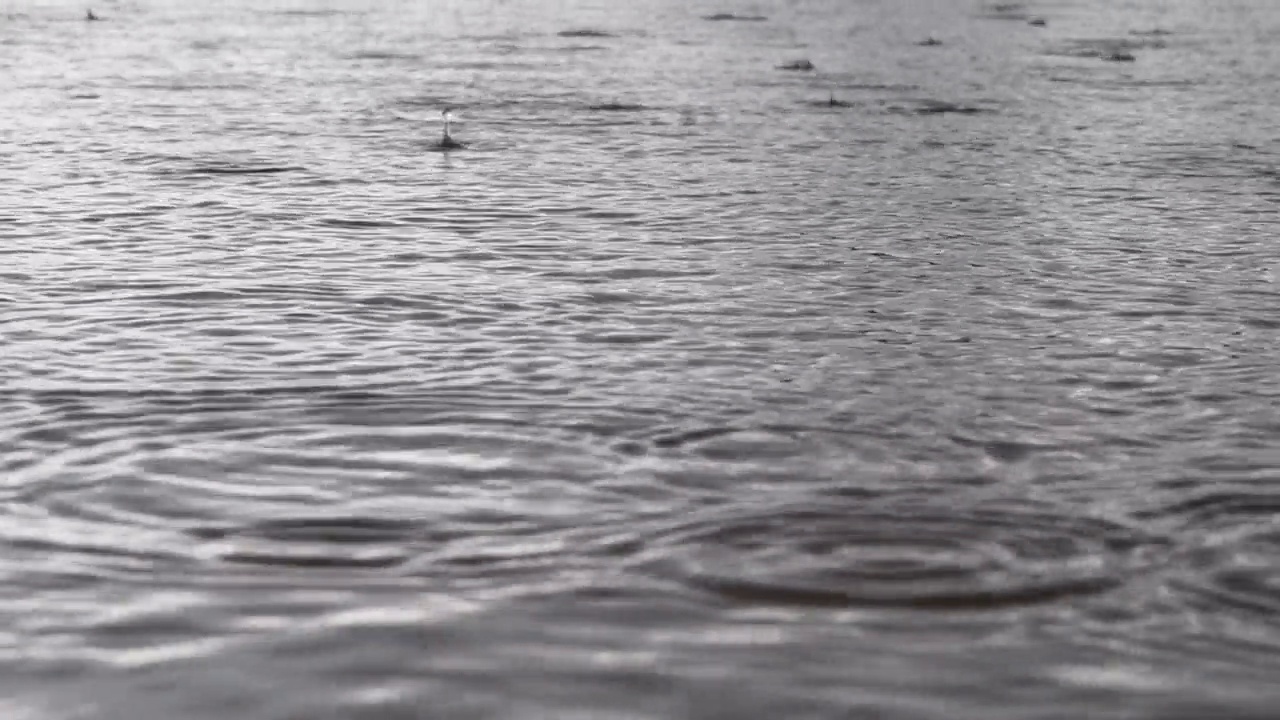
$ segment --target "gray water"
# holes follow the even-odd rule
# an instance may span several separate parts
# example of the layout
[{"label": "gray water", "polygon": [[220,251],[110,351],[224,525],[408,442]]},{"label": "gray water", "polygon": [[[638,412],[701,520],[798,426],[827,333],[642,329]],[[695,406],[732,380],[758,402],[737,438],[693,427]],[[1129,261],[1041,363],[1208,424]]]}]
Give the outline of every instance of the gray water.
[{"label": "gray water", "polygon": [[[79,3],[3,0],[0,28],[0,714],[9,719],[686,718],[1267,718],[1280,700],[1280,140],[1280,6],[1270,0],[1072,0],[999,6],[966,0],[544,0],[104,1],[88,23]],[[435,152],[443,107],[455,106],[460,152]],[[728,12],[764,20],[706,20]]]}]

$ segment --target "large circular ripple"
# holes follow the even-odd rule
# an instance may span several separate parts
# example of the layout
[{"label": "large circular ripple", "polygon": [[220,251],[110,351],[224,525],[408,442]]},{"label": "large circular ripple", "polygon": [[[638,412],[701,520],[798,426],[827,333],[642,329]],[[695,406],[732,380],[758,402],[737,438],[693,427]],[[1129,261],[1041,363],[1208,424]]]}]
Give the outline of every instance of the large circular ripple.
[{"label": "large circular ripple", "polygon": [[1158,538],[1115,522],[1071,514],[1036,503],[949,503],[941,499],[791,505],[750,512],[719,509],[697,519],[663,529],[647,543],[643,569],[736,603],[829,607],[862,606],[947,610],[980,610],[1032,604],[1103,592],[1120,585],[1164,545]]}]

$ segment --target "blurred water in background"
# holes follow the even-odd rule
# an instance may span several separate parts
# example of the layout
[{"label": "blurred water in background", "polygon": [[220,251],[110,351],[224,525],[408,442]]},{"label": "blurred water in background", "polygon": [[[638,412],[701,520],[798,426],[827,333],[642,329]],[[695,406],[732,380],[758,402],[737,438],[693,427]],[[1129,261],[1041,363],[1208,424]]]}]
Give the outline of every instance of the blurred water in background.
[{"label": "blurred water in background", "polygon": [[[0,711],[5,718],[1263,718],[1280,698],[1280,377],[1276,342],[1280,323],[1280,6],[1268,0],[1070,0],[998,4],[959,0],[479,0],[126,1],[86,7],[67,1],[0,0]],[[440,110],[450,105],[467,151],[436,153]]]}]

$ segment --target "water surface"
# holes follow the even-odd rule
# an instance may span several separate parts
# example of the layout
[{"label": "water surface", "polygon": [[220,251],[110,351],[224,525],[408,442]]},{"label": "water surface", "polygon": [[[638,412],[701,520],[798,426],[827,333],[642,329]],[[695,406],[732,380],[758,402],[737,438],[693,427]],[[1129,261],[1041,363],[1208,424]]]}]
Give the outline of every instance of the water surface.
[{"label": "water surface", "polygon": [[[1106,718],[1270,717],[1280,674],[1280,467],[1277,363],[1280,179],[1280,12],[1267,0],[995,3],[912,0],[603,3],[590,0],[189,2],[146,0],[102,4],[93,23],[74,2],[10,0],[0,8],[0,143],[7,172],[0,209],[0,678],[3,715],[18,718]],[[464,152],[432,152],[443,107],[454,107]]]}]

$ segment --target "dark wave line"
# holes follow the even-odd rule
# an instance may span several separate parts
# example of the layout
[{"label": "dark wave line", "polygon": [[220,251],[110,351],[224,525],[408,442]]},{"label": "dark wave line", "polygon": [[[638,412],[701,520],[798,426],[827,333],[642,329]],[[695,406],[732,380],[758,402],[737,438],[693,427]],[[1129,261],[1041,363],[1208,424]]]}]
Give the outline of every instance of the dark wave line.
[{"label": "dark wave line", "polygon": [[233,166],[205,166],[192,169],[186,172],[195,175],[214,175],[223,174],[232,175],[267,174],[288,172],[304,170],[302,166],[269,166],[255,167]]}]

